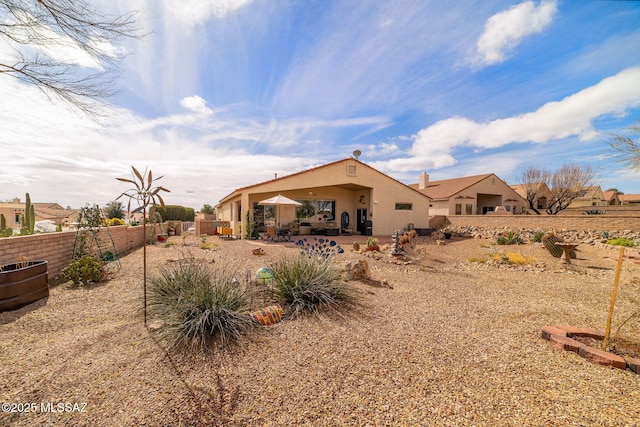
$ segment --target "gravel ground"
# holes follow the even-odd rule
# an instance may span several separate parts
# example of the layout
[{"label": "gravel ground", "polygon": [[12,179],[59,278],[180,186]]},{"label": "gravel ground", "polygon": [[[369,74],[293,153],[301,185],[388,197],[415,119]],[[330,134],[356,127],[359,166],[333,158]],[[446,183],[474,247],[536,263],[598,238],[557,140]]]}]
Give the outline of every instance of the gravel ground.
[{"label": "gravel ground", "polygon": [[[569,269],[539,246],[497,247],[482,239],[455,239],[443,246],[419,240],[412,263],[391,263],[389,258],[363,255],[347,249],[337,260],[367,259],[374,280],[386,280],[391,287],[375,287],[351,281],[360,292],[360,306],[339,315],[296,319],[261,328],[257,335],[221,355],[168,357],[142,323],[142,249],[122,258],[122,267],[109,281],[84,288],[54,287],[48,299],[0,316],[0,402],[30,404],[31,413],[0,413],[0,425],[141,426],[189,426],[193,425],[264,426],[640,426],[640,376],[628,371],[606,368],[591,363],[573,353],[553,350],[540,336],[541,326],[559,324],[604,328],[616,265],[615,252],[587,245],[579,246],[578,258]],[[216,246],[211,250],[200,250],[192,238],[185,247],[177,236],[173,247],[154,245],[147,249],[150,274],[168,259],[178,259],[188,253],[220,265],[235,264],[242,275],[298,249],[286,246],[209,238]],[[616,322],[637,309],[639,265],[624,260]],[[538,262],[526,267],[468,262],[505,249],[535,258]],[[623,330],[637,341],[640,322],[634,320]],[[267,255],[257,257],[250,252],[261,244]]]}]

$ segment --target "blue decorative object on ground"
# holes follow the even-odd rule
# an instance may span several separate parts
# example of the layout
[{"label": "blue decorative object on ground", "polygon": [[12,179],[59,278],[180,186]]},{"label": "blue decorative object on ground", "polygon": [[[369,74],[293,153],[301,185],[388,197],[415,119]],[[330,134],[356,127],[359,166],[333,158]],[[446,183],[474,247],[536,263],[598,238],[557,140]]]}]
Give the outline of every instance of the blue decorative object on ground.
[{"label": "blue decorative object on ground", "polygon": [[256,273],[256,281],[258,284],[265,285],[270,285],[273,280],[274,274],[271,268],[265,266],[258,269]]},{"label": "blue decorative object on ground", "polygon": [[301,253],[311,258],[315,257],[322,258],[326,258],[334,256],[339,253],[344,253],[344,250],[338,245],[336,241],[320,238],[313,238],[313,242],[308,241],[306,237],[296,242],[296,246],[300,246]]}]

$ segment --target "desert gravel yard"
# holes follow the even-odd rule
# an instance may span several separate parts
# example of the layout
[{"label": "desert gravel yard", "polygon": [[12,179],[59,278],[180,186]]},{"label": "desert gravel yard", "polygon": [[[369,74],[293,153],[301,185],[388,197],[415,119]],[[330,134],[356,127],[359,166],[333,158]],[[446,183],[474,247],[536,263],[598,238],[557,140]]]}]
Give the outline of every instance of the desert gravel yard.
[{"label": "desert gravel yard", "polygon": [[[360,292],[360,305],[349,311],[320,317],[286,319],[276,325],[260,327],[259,333],[221,355],[167,357],[159,343],[142,324],[142,248],[122,258],[122,267],[109,281],[83,288],[54,287],[49,298],[16,311],[0,313],[0,403],[29,404],[30,413],[0,412],[0,425],[111,426],[342,426],[640,426],[640,374],[596,365],[570,352],[554,350],[540,335],[541,326],[560,324],[604,329],[614,277],[616,252],[583,244],[570,270],[539,246],[497,247],[482,239],[455,239],[443,246],[418,241],[414,264],[394,264],[386,257],[376,259],[349,250],[337,256],[338,261],[367,259],[374,280],[387,281],[391,288],[351,282]],[[259,242],[210,240],[217,246],[205,251],[194,244],[183,247],[181,238],[175,236],[175,246],[153,245],[147,249],[150,274],[167,261],[189,254],[209,260],[214,266],[235,265],[241,276],[287,254],[296,255],[296,248],[270,244],[261,246],[267,255],[252,255]],[[623,265],[616,322],[637,309],[640,267],[627,259]],[[535,258],[538,262],[524,268],[468,262],[504,250]],[[622,329],[628,338],[639,341],[640,321],[636,318]]]}]

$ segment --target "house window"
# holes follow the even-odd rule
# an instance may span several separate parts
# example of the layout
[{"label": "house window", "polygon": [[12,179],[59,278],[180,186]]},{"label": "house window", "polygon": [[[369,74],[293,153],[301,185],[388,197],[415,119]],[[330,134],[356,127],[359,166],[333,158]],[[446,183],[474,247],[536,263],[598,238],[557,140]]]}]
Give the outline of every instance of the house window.
[{"label": "house window", "polygon": [[411,211],[412,209],[412,203],[396,203],[395,206],[395,210],[400,210]]},{"label": "house window", "polygon": [[505,208],[505,209],[507,212],[511,212],[511,206],[506,205]]},{"label": "house window", "polygon": [[303,219],[319,219],[320,217],[324,220],[329,221],[335,220],[336,210],[336,204],[335,200],[308,200],[298,199],[297,201],[302,205],[296,206],[296,218],[300,220]]},{"label": "house window", "polygon": [[356,165],[348,165],[347,168],[347,175],[351,176],[355,176],[356,174]]},{"label": "house window", "polygon": [[455,204],[455,215],[461,215],[462,209],[462,205],[460,204]]},{"label": "house window", "polygon": [[472,215],[473,213],[473,205],[471,204],[466,204],[465,207],[465,214],[468,215]]}]

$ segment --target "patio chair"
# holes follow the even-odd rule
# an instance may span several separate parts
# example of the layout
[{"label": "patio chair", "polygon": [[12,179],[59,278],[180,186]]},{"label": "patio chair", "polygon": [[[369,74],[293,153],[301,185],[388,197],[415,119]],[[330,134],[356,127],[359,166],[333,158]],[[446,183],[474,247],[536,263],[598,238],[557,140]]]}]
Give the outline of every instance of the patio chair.
[{"label": "patio chair", "polygon": [[266,227],[266,237],[267,241],[274,242],[277,240],[276,230],[275,227]]}]

